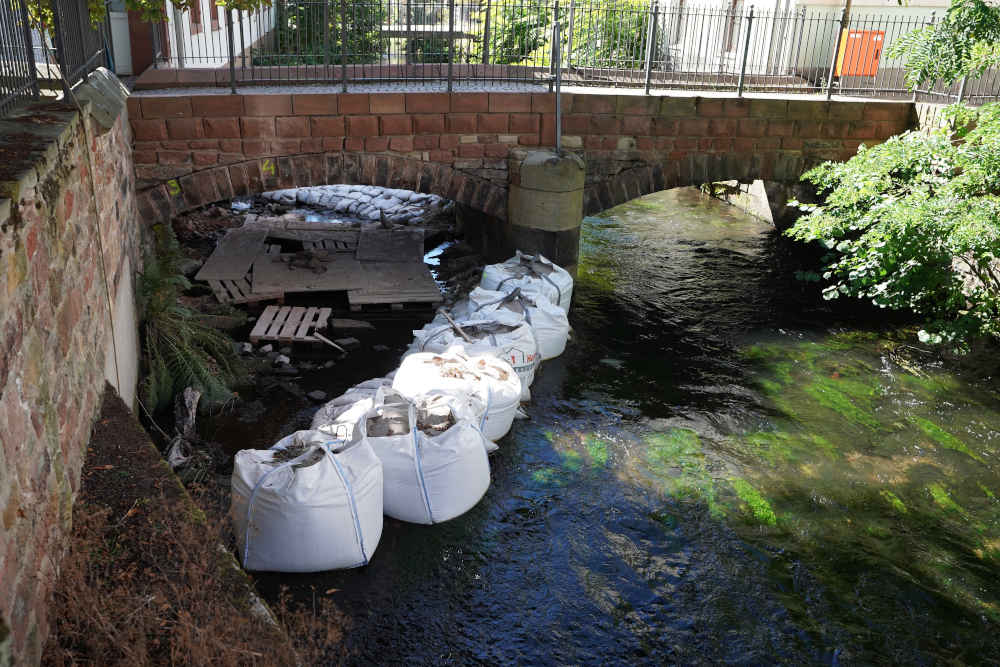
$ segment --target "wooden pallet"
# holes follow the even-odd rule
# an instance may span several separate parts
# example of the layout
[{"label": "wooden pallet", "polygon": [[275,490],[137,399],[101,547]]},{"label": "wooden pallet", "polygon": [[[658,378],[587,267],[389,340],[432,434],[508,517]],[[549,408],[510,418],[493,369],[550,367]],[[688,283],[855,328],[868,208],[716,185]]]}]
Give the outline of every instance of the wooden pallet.
[{"label": "wooden pallet", "polygon": [[330,252],[355,252],[358,244],[357,241],[352,242],[348,240],[340,239],[324,239],[315,241],[305,240],[302,241],[304,249],[322,250],[326,250]]},{"label": "wooden pallet", "polygon": [[326,328],[333,309],[314,307],[292,307],[271,305],[266,308],[257,321],[250,335],[250,340],[253,344],[263,340],[283,342],[320,342],[317,338],[312,335],[315,331]]},{"label": "wooden pallet", "polygon": [[[259,293],[253,292],[251,272],[241,278],[233,280],[218,280],[210,279],[206,281],[220,303],[244,304],[283,298],[285,293],[278,291],[271,291]],[[263,248],[266,255],[280,255],[280,245],[268,245]]]}]

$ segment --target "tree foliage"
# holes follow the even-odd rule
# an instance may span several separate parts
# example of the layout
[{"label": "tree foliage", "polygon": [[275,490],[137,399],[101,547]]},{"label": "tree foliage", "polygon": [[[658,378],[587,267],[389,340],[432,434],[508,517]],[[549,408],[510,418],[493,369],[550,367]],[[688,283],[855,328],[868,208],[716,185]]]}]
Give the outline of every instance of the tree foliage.
[{"label": "tree foliage", "polygon": [[907,67],[906,81],[912,89],[923,83],[938,80],[954,81],[964,76],[976,76],[982,74],[986,69],[1000,65],[1000,7],[980,0],[953,0],[942,21],[911,32],[899,38],[888,52],[889,57],[906,59]]},{"label": "tree foliage", "polygon": [[802,241],[822,241],[830,251],[826,258],[826,299],[847,295],[865,298],[883,308],[911,310],[927,320],[920,337],[927,342],[946,342],[959,349],[971,335],[1000,336],[1000,117],[1000,105],[990,105],[977,110],[953,110],[961,127],[975,126],[956,137],[948,127],[931,133],[907,132],[871,148],[863,147],[848,163],[823,163],[803,176],[826,193],[825,203],[817,206],[798,205],[806,212],[787,233]]}]

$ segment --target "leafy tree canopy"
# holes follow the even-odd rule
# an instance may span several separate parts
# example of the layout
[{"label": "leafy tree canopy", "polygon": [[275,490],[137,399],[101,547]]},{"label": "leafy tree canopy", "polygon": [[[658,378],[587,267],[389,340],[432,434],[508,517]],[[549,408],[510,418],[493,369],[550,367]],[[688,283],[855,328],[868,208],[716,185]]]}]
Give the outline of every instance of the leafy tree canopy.
[{"label": "leafy tree canopy", "polygon": [[974,77],[983,73],[986,69],[1000,65],[1000,7],[980,0],[953,0],[942,21],[911,32],[897,40],[887,55],[894,58],[901,57],[907,61],[907,83],[913,88],[923,83],[937,80],[954,81],[966,75]]}]

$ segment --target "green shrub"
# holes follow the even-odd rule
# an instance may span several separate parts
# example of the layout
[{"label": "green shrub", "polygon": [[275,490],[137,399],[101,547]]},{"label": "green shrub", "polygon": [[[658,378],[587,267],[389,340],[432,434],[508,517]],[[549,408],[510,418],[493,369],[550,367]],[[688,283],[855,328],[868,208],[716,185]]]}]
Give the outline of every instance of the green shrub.
[{"label": "green shrub", "polygon": [[191,283],[176,269],[180,254],[179,245],[169,226],[157,225],[155,251],[148,255],[138,283],[138,296],[141,320],[142,358],[145,374],[141,388],[141,395],[148,409],[154,413],[169,406],[175,395],[188,386],[199,388],[208,401],[223,401],[232,396],[230,385],[242,377],[243,370],[230,338],[221,332],[197,321],[195,312],[181,303],[179,298]]}]

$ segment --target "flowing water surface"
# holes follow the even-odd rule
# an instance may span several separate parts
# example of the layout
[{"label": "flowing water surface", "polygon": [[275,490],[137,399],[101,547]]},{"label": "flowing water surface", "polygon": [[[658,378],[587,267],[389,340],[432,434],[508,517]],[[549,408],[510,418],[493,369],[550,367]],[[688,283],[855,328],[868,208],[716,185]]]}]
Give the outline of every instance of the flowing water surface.
[{"label": "flowing water surface", "polygon": [[[786,269],[772,228],[691,190],[676,190],[645,197],[585,221],[581,262],[571,318],[575,336],[562,358],[544,363],[533,388],[533,400],[491,461],[493,484],[482,502],[465,516],[439,526],[413,526],[388,519],[374,562],[359,570],[310,575],[258,575],[258,584],[269,598],[285,585],[297,596],[328,595],[348,618],[343,648],[358,662],[573,664],[738,663],[742,664],[996,663],[1000,655],[1000,398],[991,379],[967,377],[925,360],[893,326],[832,311]],[[341,379],[343,386],[393,368],[399,359],[389,354],[382,367]],[[308,418],[301,415],[276,426],[285,429]]]}]

